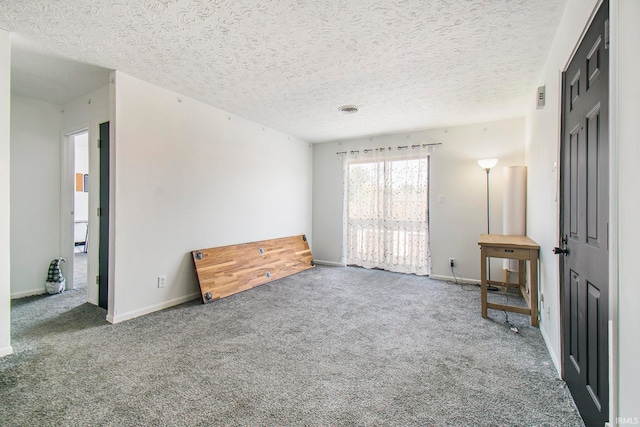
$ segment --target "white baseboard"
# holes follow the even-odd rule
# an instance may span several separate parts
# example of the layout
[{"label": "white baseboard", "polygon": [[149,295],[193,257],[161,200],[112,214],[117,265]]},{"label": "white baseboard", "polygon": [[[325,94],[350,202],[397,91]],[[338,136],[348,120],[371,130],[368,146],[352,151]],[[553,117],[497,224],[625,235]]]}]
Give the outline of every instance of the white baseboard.
[{"label": "white baseboard", "polygon": [[13,350],[11,346],[3,346],[5,347],[0,347],[0,357],[8,356],[9,355],[13,354]]},{"label": "white baseboard", "polygon": [[440,280],[445,281],[454,282],[457,280],[458,283],[471,284],[480,284],[480,280],[475,279],[463,278],[459,278],[461,277],[454,278],[453,276],[435,275],[430,275],[429,277],[436,280]]},{"label": "white baseboard", "polygon": [[107,321],[111,323],[118,323],[164,309],[190,301],[201,297],[201,293],[192,293],[187,295],[169,300],[161,303],[120,314],[107,315]]},{"label": "white baseboard", "polygon": [[314,263],[320,265],[330,266],[339,267],[345,267],[345,264],[338,262],[328,261],[322,260],[318,260],[314,259]]},{"label": "white baseboard", "polygon": [[[549,354],[555,367],[558,374],[558,377],[561,378],[562,377],[561,370],[561,366],[560,361],[554,351],[552,350],[553,348],[550,344],[545,330],[543,327],[539,327],[542,336],[546,346]],[[542,321],[542,319],[540,323],[544,322]]]},{"label": "white baseboard", "polygon": [[46,294],[46,290],[44,288],[31,290],[12,293],[11,292],[10,298],[13,299],[17,299],[32,296]]}]

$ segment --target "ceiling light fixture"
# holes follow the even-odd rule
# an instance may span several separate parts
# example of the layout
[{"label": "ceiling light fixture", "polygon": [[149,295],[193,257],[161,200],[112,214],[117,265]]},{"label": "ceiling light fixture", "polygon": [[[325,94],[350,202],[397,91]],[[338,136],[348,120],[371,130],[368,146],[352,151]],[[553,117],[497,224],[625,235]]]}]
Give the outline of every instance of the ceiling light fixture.
[{"label": "ceiling light fixture", "polygon": [[358,112],[358,107],[355,105],[345,105],[338,108],[339,111],[345,114],[353,114]]}]

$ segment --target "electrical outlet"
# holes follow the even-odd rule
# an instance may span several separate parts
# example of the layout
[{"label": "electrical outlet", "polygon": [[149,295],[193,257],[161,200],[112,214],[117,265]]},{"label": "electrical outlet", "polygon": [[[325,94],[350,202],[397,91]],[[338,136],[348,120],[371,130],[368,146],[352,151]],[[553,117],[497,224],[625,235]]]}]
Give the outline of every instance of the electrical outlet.
[{"label": "electrical outlet", "polygon": [[164,288],[166,285],[166,276],[158,276],[157,283],[158,288]]},{"label": "electrical outlet", "polygon": [[449,259],[449,265],[450,267],[454,267],[455,265],[455,258],[451,257]]}]

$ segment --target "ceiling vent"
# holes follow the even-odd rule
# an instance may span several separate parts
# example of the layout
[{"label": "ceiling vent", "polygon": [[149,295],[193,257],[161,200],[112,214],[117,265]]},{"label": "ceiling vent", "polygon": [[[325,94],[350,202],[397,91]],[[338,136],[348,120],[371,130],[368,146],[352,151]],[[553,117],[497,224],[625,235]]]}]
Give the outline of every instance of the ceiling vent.
[{"label": "ceiling vent", "polygon": [[346,105],[339,107],[339,111],[345,114],[353,114],[358,112],[358,107],[354,105]]}]

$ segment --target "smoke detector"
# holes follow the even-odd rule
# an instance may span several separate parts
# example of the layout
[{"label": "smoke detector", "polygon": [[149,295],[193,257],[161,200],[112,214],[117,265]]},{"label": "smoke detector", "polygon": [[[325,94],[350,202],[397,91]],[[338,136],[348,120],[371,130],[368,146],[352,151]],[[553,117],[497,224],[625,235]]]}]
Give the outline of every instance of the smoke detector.
[{"label": "smoke detector", "polygon": [[338,108],[339,111],[345,114],[353,114],[358,112],[358,107],[355,105],[345,105]]}]

